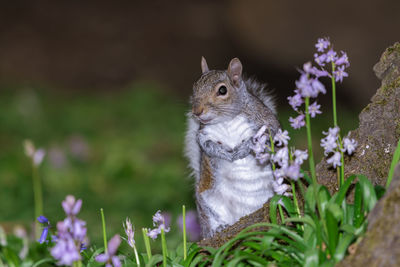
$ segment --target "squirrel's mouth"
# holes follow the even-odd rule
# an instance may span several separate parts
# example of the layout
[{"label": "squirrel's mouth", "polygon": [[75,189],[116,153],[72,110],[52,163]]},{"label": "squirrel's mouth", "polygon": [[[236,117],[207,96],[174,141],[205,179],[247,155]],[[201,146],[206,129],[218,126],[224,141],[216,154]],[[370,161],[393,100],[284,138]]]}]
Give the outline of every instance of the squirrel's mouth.
[{"label": "squirrel's mouth", "polygon": [[207,124],[209,123],[214,119],[210,118],[204,119],[200,118],[198,118],[199,120],[202,124]]}]

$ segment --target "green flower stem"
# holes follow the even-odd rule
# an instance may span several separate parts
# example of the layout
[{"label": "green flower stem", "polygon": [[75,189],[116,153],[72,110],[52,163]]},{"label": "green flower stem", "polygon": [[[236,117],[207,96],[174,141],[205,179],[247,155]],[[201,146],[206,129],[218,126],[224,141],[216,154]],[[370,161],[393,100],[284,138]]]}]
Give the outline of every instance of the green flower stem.
[{"label": "green flower stem", "polygon": [[100,210],[102,222],[103,237],[104,243],[104,250],[106,254],[108,253],[107,242],[106,228],[105,221],[104,212],[102,207]]},{"label": "green flower stem", "polygon": [[339,189],[344,183],[344,160],[343,145],[342,140],[340,134],[338,135],[339,141],[339,149],[341,156],[341,166],[339,168],[340,170],[339,179],[340,177],[339,181],[338,186],[339,184]]},{"label": "green flower stem", "polygon": [[167,251],[167,247],[166,242],[164,229],[161,229],[161,238],[162,246],[163,262],[163,266],[166,267],[167,265],[167,258],[168,254]]},{"label": "green flower stem", "polygon": [[148,260],[150,260],[152,256],[150,244],[150,242],[149,238],[147,234],[148,234],[148,230],[146,228],[142,228],[143,238],[145,245],[146,251],[148,258]]},{"label": "green flower stem", "polygon": [[291,184],[292,188],[293,198],[296,210],[297,213],[300,218],[301,213],[300,215],[300,211],[297,198],[296,192],[295,185],[294,181],[291,180]]},{"label": "green flower stem", "polygon": [[307,140],[308,144],[309,162],[310,170],[312,178],[312,182],[313,186],[314,196],[322,223],[326,231],[326,224],[322,210],[321,204],[319,200],[317,189],[318,189],[318,183],[316,177],[315,169],[315,165],[313,155],[312,147],[311,126],[309,110],[309,97],[305,97],[305,112],[306,122]]},{"label": "green flower stem", "polygon": [[186,260],[187,256],[187,247],[186,230],[186,218],[185,205],[183,205],[182,208],[182,214],[183,230],[183,250],[184,260]]},{"label": "green flower stem", "polygon": [[136,246],[137,245],[133,244],[133,248],[134,252],[137,265],[138,266],[140,266],[140,262],[139,257]]},{"label": "green flower stem", "polygon": [[40,231],[40,225],[37,219],[39,216],[44,215],[43,212],[43,203],[42,190],[41,181],[38,170],[38,166],[35,166],[32,161],[32,172],[33,186],[34,200],[35,220],[35,239],[38,240],[41,234]]},{"label": "green flower stem", "polygon": [[332,73],[331,77],[332,87],[332,97],[333,115],[333,119],[334,125],[336,128],[337,124],[337,120],[336,105],[336,86],[334,73],[335,71],[335,64],[332,60]]},{"label": "green flower stem", "polygon": [[317,184],[317,182],[315,170],[315,165],[313,156],[312,143],[311,128],[310,115],[308,110],[309,108],[309,97],[306,97],[305,100],[305,110],[306,124],[307,138],[308,144],[309,164],[312,180],[314,186],[318,185]]}]

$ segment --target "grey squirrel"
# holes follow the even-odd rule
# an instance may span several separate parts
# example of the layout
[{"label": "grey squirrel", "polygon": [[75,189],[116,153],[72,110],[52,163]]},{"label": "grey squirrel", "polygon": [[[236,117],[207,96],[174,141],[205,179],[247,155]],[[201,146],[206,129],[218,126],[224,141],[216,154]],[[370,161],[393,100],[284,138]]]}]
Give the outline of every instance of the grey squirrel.
[{"label": "grey squirrel", "polygon": [[272,136],[280,128],[273,99],[264,89],[265,86],[252,79],[244,79],[242,75],[242,65],[238,58],[234,58],[230,62],[227,70],[209,70],[206,60],[202,56],[201,63],[202,75],[194,84],[192,97],[191,97],[192,109],[188,114],[188,127],[185,140],[185,154],[188,159],[196,181],[195,190],[196,201],[203,238],[210,237],[227,226],[231,225],[244,216],[260,208],[273,194],[272,184],[273,178],[272,170],[270,164],[259,164],[251,152],[252,138],[262,126],[266,125]]}]

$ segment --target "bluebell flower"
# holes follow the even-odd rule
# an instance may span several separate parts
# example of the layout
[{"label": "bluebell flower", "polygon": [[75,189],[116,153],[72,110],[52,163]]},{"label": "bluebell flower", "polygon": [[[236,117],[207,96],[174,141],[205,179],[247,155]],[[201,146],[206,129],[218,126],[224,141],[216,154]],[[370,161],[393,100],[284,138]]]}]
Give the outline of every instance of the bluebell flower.
[{"label": "bluebell flower", "polygon": [[123,222],[123,227],[125,231],[127,237],[126,240],[130,247],[134,248],[135,247],[134,232],[132,224],[129,218],[126,218],[126,220],[125,225]]},{"label": "bluebell flower", "polygon": [[346,52],[341,51],[341,55],[342,54],[335,62],[335,65],[339,66],[341,65],[345,65],[346,67],[350,67],[348,66],[350,65],[348,57]]},{"label": "bluebell flower", "polygon": [[294,164],[291,165],[285,168],[285,176],[295,181],[297,181],[303,175],[300,172],[300,165]]},{"label": "bluebell flower", "polygon": [[308,153],[306,149],[305,151],[299,150],[295,150],[294,154],[295,158],[295,163],[299,165],[302,165],[304,161],[308,159]]},{"label": "bluebell flower", "polygon": [[290,106],[296,111],[298,111],[298,107],[300,107],[304,102],[301,95],[299,94],[295,94],[294,96],[290,96],[286,98],[290,101],[289,102]]},{"label": "bluebell flower", "polygon": [[274,142],[276,142],[276,145],[279,146],[285,145],[286,147],[288,144],[288,140],[290,140],[290,138],[287,130],[282,131],[280,128],[277,133],[275,135],[273,139]]},{"label": "bluebell flower", "polygon": [[320,110],[320,105],[317,104],[317,102],[312,103],[314,104],[309,105],[309,107],[308,111],[312,119],[313,118],[317,115],[315,114],[321,114],[322,112]]},{"label": "bluebell flower", "polygon": [[326,57],[326,62],[336,62],[337,58],[338,60],[337,55],[337,53],[332,49],[331,49],[326,53],[327,59]]},{"label": "bluebell flower", "polygon": [[332,164],[335,169],[337,166],[341,166],[341,156],[340,152],[338,152],[336,151],[331,157],[327,159],[327,163],[330,164]]},{"label": "bluebell flower", "polygon": [[304,118],[305,118],[304,114],[301,114],[295,118],[290,117],[289,119],[289,123],[290,122],[292,127],[295,129],[299,129],[304,126],[305,126],[305,123]]},{"label": "bluebell flower", "polygon": [[82,204],[82,200],[75,200],[75,197],[68,195],[64,201],[62,202],[62,206],[67,216],[64,220],[57,223],[57,235],[55,239],[56,244],[51,250],[51,254],[54,258],[58,260],[58,265],[71,265],[75,262],[81,260],[80,252],[84,249],[84,241],[86,238],[86,222],[77,218],[76,216],[79,212]]},{"label": "bluebell flower", "polygon": [[317,40],[317,44],[314,46],[316,47],[318,52],[324,52],[324,50],[328,48],[330,46],[330,42],[328,38],[320,38]]},{"label": "bluebell flower", "polygon": [[358,143],[355,139],[351,139],[347,137],[346,137],[344,138],[343,139],[343,152],[347,152],[349,156],[350,155],[354,152],[358,144]]},{"label": "bluebell flower", "polygon": [[40,238],[38,240],[39,243],[42,244],[45,242],[46,242],[49,230],[50,224],[49,220],[44,216],[42,215],[37,218],[38,222],[45,225],[42,231]]},{"label": "bluebell flower", "polygon": [[108,243],[108,249],[107,253],[103,253],[96,256],[95,259],[97,262],[106,263],[105,267],[113,267],[111,266],[117,267],[121,267],[122,265],[120,260],[116,254],[116,253],[121,242],[121,239],[119,235],[115,235]]},{"label": "bluebell flower", "polygon": [[158,210],[153,217],[153,226],[157,228],[150,230],[149,228],[149,231],[147,235],[154,240],[154,238],[155,240],[160,233],[161,235],[161,230],[164,230],[165,233],[169,232],[170,230],[169,226],[166,224],[166,220],[164,215],[162,215],[160,210]]},{"label": "bluebell flower", "polygon": [[38,241],[41,245],[42,244],[46,241],[49,230],[49,227],[47,226],[43,228],[41,235]]},{"label": "bluebell flower", "polygon": [[37,219],[40,223],[45,224],[49,223],[49,220],[44,216],[42,215],[37,218]]},{"label": "bluebell flower", "polygon": [[344,65],[340,66],[339,66],[337,70],[334,73],[335,81],[338,82],[338,81],[342,82],[344,77],[348,77],[348,73],[344,71],[345,67]]}]

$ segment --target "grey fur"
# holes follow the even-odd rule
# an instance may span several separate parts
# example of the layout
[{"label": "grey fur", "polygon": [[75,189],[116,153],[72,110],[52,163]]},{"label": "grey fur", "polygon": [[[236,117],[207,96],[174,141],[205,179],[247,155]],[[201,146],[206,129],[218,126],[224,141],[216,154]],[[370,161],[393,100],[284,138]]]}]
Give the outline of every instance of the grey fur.
[{"label": "grey fur", "polygon": [[[252,139],[250,135],[234,147],[230,147],[221,142],[209,139],[208,135],[203,130],[210,125],[228,122],[240,116],[245,118],[246,125],[250,125],[250,130],[255,134],[262,126],[266,125],[273,136],[280,127],[276,114],[276,109],[273,98],[265,89],[265,85],[252,78],[245,79],[235,76],[235,84],[232,80],[229,71],[209,70],[206,61],[202,59],[202,66],[203,74],[193,85],[193,95],[191,99],[193,111],[198,116],[194,116],[192,111],[188,113],[188,128],[185,140],[185,154],[189,159],[191,168],[196,179],[196,202],[202,229],[203,238],[212,236],[217,231],[222,229],[231,222],[230,218],[225,218],[213,208],[220,203],[233,213],[240,207],[234,206],[229,201],[225,203],[218,198],[221,188],[217,188],[221,181],[227,182],[230,177],[219,177],[220,168],[228,162],[233,162],[251,156]],[[202,173],[206,170],[211,173],[213,182],[210,188],[200,190]],[[229,95],[225,98],[215,96],[220,83],[228,88]],[[273,189],[263,187],[261,191],[270,197]],[[239,70],[241,74],[241,64],[236,58],[235,65],[235,75],[239,72],[237,67],[239,62]],[[210,166],[202,166],[202,160],[207,157]],[[244,199],[247,192],[237,194]],[[265,183],[269,183],[270,177],[266,177]],[[243,203],[251,208],[251,203]],[[208,121],[203,124],[202,120]]]}]

